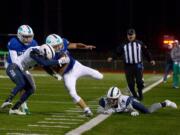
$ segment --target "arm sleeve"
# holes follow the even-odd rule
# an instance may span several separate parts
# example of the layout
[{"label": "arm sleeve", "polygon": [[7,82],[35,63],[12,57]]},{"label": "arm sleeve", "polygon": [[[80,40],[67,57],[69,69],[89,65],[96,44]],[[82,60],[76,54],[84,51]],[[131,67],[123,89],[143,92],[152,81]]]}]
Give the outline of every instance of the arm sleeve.
[{"label": "arm sleeve", "polygon": [[19,61],[17,53],[15,50],[9,50],[9,54],[11,58],[13,64],[14,63],[15,63]]},{"label": "arm sleeve", "polygon": [[16,40],[12,39],[8,42],[7,48],[8,47],[10,57],[12,61],[12,63],[15,63],[19,61],[18,59],[18,55],[16,50],[17,50],[16,46],[17,47],[15,43],[15,41]]},{"label": "arm sleeve", "polygon": [[30,55],[32,59],[34,59],[39,65],[44,66],[48,66],[59,65],[59,64],[58,60],[48,60],[43,57],[44,56],[39,55],[39,54],[36,50],[32,50],[34,51],[31,51]]}]

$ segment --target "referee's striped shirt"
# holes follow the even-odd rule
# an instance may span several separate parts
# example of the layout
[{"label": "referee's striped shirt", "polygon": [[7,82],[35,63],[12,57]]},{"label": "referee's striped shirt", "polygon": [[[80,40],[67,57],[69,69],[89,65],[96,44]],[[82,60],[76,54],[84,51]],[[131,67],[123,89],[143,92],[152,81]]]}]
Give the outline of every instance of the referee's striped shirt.
[{"label": "referee's striped shirt", "polygon": [[150,52],[148,51],[146,45],[142,44],[144,43],[138,40],[133,40],[135,41],[125,43],[119,46],[118,46],[117,50],[116,50],[118,54],[123,55],[125,64],[135,64],[142,63],[143,60],[142,57],[144,54],[148,61],[151,61],[152,59]]}]

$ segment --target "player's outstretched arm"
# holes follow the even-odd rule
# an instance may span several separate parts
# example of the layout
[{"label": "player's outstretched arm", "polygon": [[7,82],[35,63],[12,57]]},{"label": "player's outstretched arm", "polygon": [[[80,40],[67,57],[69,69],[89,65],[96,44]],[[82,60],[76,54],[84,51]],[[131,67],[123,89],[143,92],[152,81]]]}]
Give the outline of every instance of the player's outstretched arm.
[{"label": "player's outstretched arm", "polygon": [[44,66],[50,66],[59,65],[59,61],[57,60],[49,60],[44,58],[43,56],[39,55],[37,50],[35,49],[32,51],[31,51],[30,55],[32,59],[34,59],[39,65]]},{"label": "player's outstretched arm", "polygon": [[88,45],[81,43],[69,43],[68,49],[87,49],[91,50],[96,48],[96,46],[92,45]]}]

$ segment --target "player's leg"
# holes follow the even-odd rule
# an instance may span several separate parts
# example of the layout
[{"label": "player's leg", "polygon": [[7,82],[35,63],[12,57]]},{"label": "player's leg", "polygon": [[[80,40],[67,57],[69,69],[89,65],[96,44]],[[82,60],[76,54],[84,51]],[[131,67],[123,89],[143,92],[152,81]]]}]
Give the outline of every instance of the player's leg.
[{"label": "player's leg", "polygon": [[83,65],[77,61],[76,60],[75,67],[76,65],[75,71],[76,69],[76,76],[78,77],[85,76],[89,76],[93,78],[98,79],[98,80],[103,79],[103,74],[96,70],[89,67]]},{"label": "player's leg", "polygon": [[177,107],[176,103],[173,102],[169,100],[165,100],[164,102],[159,103],[155,103],[148,108],[149,112],[152,113],[164,107],[170,107],[176,109]]},{"label": "player's leg", "polygon": [[142,78],[143,78],[143,65],[142,64],[138,64],[136,68],[135,76],[136,80],[137,88],[138,88],[139,100],[142,100],[143,98],[142,90],[144,87],[144,82]]},{"label": "player's leg", "polygon": [[[35,82],[31,74],[27,71],[26,71],[24,75],[25,75],[28,82],[28,86],[29,85],[27,90],[32,91],[33,94],[34,92],[36,89],[36,87]],[[27,113],[25,114],[30,114],[29,107],[28,109],[27,102],[23,102],[21,106],[22,113],[23,112]],[[22,97],[24,93],[22,93],[21,95]]]},{"label": "player's leg", "polygon": [[24,102],[27,101],[28,98],[33,94],[35,90],[35,86],[31,81],[31,79],[29,75],[25,74],[24,76],[25,76],[26,85],[24,89],[25,89],[25,92],[21,95],[20,100],[18,100],[12,108],[11,110],[10,108],[9,114],[13,114],[24,115],[28,114],[28,112],[22,112],[24,111],[20,112],[19,109]]},{"label": "player's leg", "polygon": [[68,90],[69,94],[72,98],[75,104],[76,104],[82,108],[83,109],[86,116],[91,116],[93,115],[90,109],[82,98],[77,94],[76,87],[76,82],[77,78],[73,75],[73,72],[69,73],[68,73],[63,76],[64,83],[67,90]]},{"label": "player's leg", "polygon": [[16,64],[10,64],[7,69],[7,71],[6,69],[7,74],[10,78],[16,85],[16,87],[12,89],[11,93],[5,101],[1,106],[1,108],[4,108],[10,105],[12,105],[12,104],[11,102],[18,92],[22,90],[25,86],[25,82],[23,74],[20,70]]},{"label": "player's leg", "polygon": [[150,113],[148,109],[149,108],[146,108],[143,104],[136,100],[133,100],[131,104],[132,104],[133,108],[143,113]]}]

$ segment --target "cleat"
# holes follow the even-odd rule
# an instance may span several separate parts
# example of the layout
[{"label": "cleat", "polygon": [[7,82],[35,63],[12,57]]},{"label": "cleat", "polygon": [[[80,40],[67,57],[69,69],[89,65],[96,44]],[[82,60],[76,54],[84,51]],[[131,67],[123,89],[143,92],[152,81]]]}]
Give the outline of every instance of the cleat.
[{"label": "cleat", "polygon": [[27,114],[23,112],[18,109],[12,110],[11,108],[9,111],[9,115],[14,115],[12,114],[19,115],[25,115]]},{"label": "cleat", "polygon": [[22,112],[26,113],[26,115],[30,115],[31,114],[28,108],[24,109],[22,109]]},{"label": "cleat", "polygon": [[89,108],[88,110],[84,111],[85,116],[88,117],[92,117],[93,115],[93,114]]},{"label": "cleat", "polygon": [[166,106],[176,109],[177,109],[177,107],[176,103],[173,102],[169,100],[165,100]]},{"label": "cleat", "polygon": [[13,105],[11,102],[4,102],[1,106],[2,109],[10,107]]},{"label": "cleat", "polygon": [[178,89],[180,87],[176,86],[173,86],[174,89]]}]

